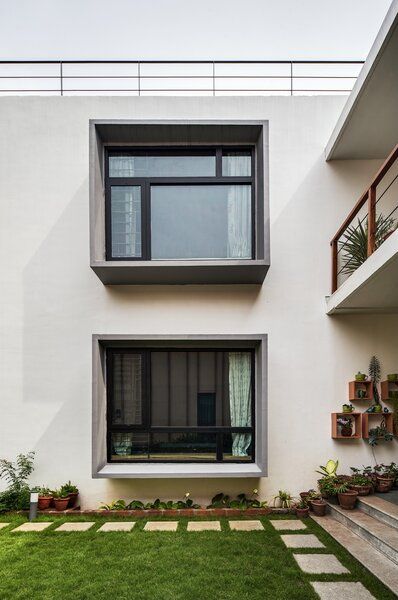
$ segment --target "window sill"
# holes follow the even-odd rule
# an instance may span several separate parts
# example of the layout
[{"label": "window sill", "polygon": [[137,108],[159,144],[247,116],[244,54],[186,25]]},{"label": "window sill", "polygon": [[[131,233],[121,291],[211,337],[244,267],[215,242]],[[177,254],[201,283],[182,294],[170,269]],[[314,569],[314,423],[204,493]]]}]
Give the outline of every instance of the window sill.
[{"label": "window sill", "polygon": [[93,478],[201,478],[205,477],[210,478],[235,477],[261,477],[265,476],[265,472],[258,464],[252,463],[247,464],[231,463],[217,463],[208,464],[200,463],[196,464],[190,463],[152,463],[138,464],[116,463],[108,463],[93,474]]},{"label": "window sill", "polygon": [[187,261],[173,260],[151,261],[110,261],[92,262],[91,267],[104,285],[137,285],[160,284],[166,285],[181,284],[262,284],[270,265],[264,260],[191,260]]}]

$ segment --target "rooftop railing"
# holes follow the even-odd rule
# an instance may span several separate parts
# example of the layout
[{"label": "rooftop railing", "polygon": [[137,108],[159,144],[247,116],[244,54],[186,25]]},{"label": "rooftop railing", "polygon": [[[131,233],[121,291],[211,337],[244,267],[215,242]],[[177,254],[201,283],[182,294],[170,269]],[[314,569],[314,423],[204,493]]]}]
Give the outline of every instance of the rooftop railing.
[{"label": "rooftop railing", "polygon": [[330,242],[332,251],[332,294],[336,291],[340,285],[356,271],[398,227],[398,144],[397,144],[374,177],[370,185],[361,196]]},{"label": "rooftop railing", "polygon": [[0,61],[0,97],[6,95],[131,95],[136,96],[173,95],[217,96],[240,95],[297,95],[330,94],[345,95],[351,91],[364,61],[207,61],[80,61],[60,60],[55,61]]}]

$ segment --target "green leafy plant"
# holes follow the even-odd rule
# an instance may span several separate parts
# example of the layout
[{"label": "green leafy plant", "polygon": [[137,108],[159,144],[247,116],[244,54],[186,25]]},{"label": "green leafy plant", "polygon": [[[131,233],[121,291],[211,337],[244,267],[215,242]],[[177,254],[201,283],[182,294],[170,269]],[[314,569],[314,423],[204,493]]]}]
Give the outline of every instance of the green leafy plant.
[{"label": "green leafy plant", "polygon": [[248,497],[245,493],[241,493],[237,495],[236,499],[231,499],[230,496],[222,493],[217,494],[212,498],[211,502],[206,508],[234,508],[242,510],[245,510],[249,508],[263,508],[268,504],[264,501],[262,502],[253,496],[258,496],[258,489],[253,489],[252,493],[252,497]]},{"label": "green leafy plant", "polygon": [[[358,225],[350,225],[346,230],[341,241],[341,248],[343,252],[342,259],[343,264],[341,269],[341,273],[350,275],[367,260],[368,256],[367,252],[368,244],[368,222],[364,227],[360,219],[358,219]],[[381,245],[388,234],[392,232],[395,223],[395,219],[390,217],[386,217],[381,214],[376,218],[375,231],[375,247],[377,248]]]},{"label": "green leafy plant", "polygon": [[126,510],[127,506],[125,501],[121,499],[117,499],[119,500],[114,500],[108,504],[102,504],[100,507],[101,510],[107,510],[111,511],[116,510]]},{"label": "green leafy plant", "polygon": [[303,498],[301,498],[299,502],[296,504],[296,508],[303,509],[307,509],[309,505],[307,499]]},{"label": "green leafy plant", "polygon": [[292,507],[294,503],[294,499],[292,495],[287,491],[279,490],[278,494],[274,496],[273,500],[274,502],[274,507],[278,501],[279,505],[280,503],[280,508],[283,508],[288,509]]},{"label": "green leafy plant", "polygon": [[362,486],[366,486],[371,484],[371,482],[370,478],[358,473],[351,476],[351,480],[350,480],[352,485]]},{"label": "green leafy plant", "polygon": [[63,499],[68,498],[69,494],[64,490],[61,488],[55,490],[53,490],[52,493],[53,498],[58,499]]},{"label": "green leafy plant", "polygon": [[335,461],[331,459],[329,459],[325,466],[320,466],[321,471],[315,471],[320,474],[324,477],[332,477],[332,478],[337,476],[337,471],[339,463],[338,459]]},{"label": "green leafy plant", "polygon": [[384,417],[380,423],[381,424],[373,428],[369,429],[369,434],[368,443],[373,447],[377,445],[380,441],[389,442],[393,440],[393,434],[388,431],[386,425]]},{"label": "green leafy plant", "polygon": [[60,489],[65,492],[66,492],[67,495],[74,493],[78,493],[78,489],[76,485],[71,484],[71,481],[68,481],[66,484],[62,485]]},{"label": "green leafy plant", "polygon": [[335,494],[337,494],[346,493],[348,490],[349,492],[349,482],[347,481],[339,481],[337,485],[335,485]]},{"label": "green leafy plant", "polygon": [[8,488],[4,491],[0,493],[0,512],[14,510],[25,510],[29,508],[30,500],[30,490],[27,481],[34,469],[34,452],[30,452],[26,454],[19,454],[15,462],[4,459],[0,459],[0,478],[3,478],[8,484]]}]

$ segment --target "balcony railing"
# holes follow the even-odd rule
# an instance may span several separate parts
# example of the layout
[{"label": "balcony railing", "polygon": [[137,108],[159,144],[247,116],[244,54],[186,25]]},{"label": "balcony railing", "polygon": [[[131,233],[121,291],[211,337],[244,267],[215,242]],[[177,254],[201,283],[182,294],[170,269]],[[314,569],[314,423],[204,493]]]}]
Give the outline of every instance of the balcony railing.
[{"label": "balcony railing", "polygon": [[331,241],[332,257],[332,294],[359,267],[363,264],[366,260],[394,231],[398,226],[398,144],[390,154],[373,179],[370,185],[361,196],[350,213],[344,221]]},{"label": "balcony railing", "polygon": [[345,95],[351,91],[364,61],[170,61],[66,61],[0,61],[0,97],[4,95],[115,95],[151,96],[170,95],[220,96],[237,95],[296,95],[329,94]]}]

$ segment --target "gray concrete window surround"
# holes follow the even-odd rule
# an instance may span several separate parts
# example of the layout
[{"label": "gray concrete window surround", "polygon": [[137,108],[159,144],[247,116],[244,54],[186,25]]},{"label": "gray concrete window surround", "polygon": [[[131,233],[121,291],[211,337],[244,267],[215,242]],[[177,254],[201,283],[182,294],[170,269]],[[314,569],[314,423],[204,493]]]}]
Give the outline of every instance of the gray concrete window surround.
[{"label": "gray concrete window surround", "polygon": [[[90,266],[105,285],[158,284],[262,284],[270,264],[268,174],[268,121],[155,121],[133,120],[90,120]],[[147,147],[177,146],[189,148],[208,145],[254,145],[255,149],[255,250],[253,259],[221,260],[106,260],[105,229],[104,152],[107,146],[118,146]]]},{"label": "gray concrete window surround", "polygon": [[[92,339],[92,478],[222,478],[226,477],[257,478],[267,476],[267,334],[239,335],[115,335],[108,334],[104,335],[93,334]],[[235,348],[238,342],[241,348],[254,349],[256,366],[255,375],[255,462],[246,464],[236,463],[199,463],[107,463],[106,437],[107,433],[106,410],[107,403],[106,392],[106,347],[169,348]]]}]

